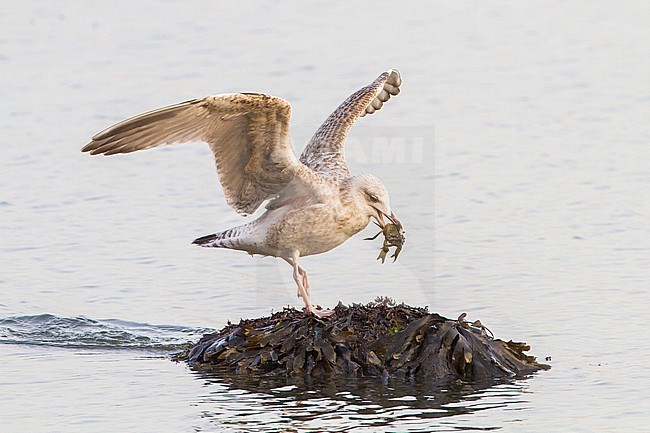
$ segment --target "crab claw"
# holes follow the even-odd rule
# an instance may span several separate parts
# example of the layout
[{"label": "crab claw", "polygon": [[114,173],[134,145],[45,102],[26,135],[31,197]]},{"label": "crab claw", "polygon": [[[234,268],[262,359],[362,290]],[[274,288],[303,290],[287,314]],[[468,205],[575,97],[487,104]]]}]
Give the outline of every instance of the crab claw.
[{"label": "crab claw", "polygon": [[378,257],[377,260],[381,260],[382,264],[386,261],[385,260],[386,256],[389,251],[389,249],[387,248],[382,248]]},{"label": "crab claw", "polygon": [[396,261],[398,256],[401,251],[401,247],[398,247],[393,254],[392,256],[391,254],[391,258],[393,258],[393,264]]}]

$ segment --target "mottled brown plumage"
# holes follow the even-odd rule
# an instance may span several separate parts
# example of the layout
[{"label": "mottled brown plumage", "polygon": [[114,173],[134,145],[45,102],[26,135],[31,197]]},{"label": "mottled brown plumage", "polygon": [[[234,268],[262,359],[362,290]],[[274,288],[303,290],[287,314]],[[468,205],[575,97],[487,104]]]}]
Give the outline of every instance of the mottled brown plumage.
[{"label": "mottled brown plumage", "polygon": [[243,250],[249,253],[280,257],[292,265],[299,295],[304,299],[306,311],[322,316],[326,313],[313,307],[310,301],[307,273],[298,264],[299,257],[321,253],[331,250],[365,227],[374,216],[382,227],[384,215],[394,223],[399,224],[390,209],[388,192],[379,179],[369,174],[350,176],[344,157],[344,143],[348,132],[356,119],[379,110],[390,97],[399,93],[401,78],[397,70],[389,70],[378,77],[374,82],[351,95],[328,118],[313,136],[299,160],[293,151],[289,135],[290,105],[284,99],[256,93],[223,94],[189,101],[155,110],[127,119],[95,135],[82,151],[94,154],[114,155],[182,142],[206,141],[211,147],[227,202],[238,212],[244,215],[251,214],[265,201],[270,199],[262,216],[246,224],[197,239],[193,242],[202,246]]}]

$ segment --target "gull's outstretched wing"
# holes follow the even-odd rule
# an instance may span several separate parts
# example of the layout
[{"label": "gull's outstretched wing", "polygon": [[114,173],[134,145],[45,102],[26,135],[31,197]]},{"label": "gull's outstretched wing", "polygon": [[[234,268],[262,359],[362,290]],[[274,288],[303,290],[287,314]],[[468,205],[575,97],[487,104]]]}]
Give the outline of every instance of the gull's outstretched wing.
[{"label": "gull's outstretched wing", "polygon": [[344,143],[349,130],[358,118],[373,113],[381,108],[384,102],[388,101],[392,95],[398,95],[402,81],[399,71],[393,69],[383,73],[372,83],[349,96],[326,120],[320,127],[310,141],[301,156],[300,161],[316,172],[340,173],[347,176],[349,172],[344,157]]},{"label": "gull's outstretched wing", "polygon": [[262,94],[244,93],[218,95],[189,101],[155,110],[127,119],[95,135],[82,151],[97,154],[113,155],[119,153],[126,153],[176,143],[196,141],[205,141],[210,145],[215,157],[217,169],[228,203],[238,212],[245,215],[254,212],[264,200],[272,197],[285,187],[302,165],[298,160],[292,148],[289,135],[290,105],[283,99]]}]

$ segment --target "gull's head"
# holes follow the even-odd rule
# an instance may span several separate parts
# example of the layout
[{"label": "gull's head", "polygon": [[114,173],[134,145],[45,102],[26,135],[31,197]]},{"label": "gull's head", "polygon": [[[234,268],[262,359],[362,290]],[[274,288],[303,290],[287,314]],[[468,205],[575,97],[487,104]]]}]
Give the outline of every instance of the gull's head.
[{"label": "gull's head", "polygon": [[397,219],[391,210],[388,190],[378,178],[371,174],[361,174],[352,178],[352,192],[358,207],[367,213],[368,216],[374,218],[382,229],[386,224],[384,217],[394,224],[401,227],[401,223]]}]

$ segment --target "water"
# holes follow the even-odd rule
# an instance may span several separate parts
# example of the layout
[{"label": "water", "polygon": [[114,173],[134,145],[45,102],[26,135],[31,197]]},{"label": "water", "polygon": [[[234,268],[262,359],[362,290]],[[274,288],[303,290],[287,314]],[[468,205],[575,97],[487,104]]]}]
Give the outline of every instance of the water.
[{"label": "water", "polygon": [[[0,14],[0,214],[0,390],[1,431],[317,431],[321,430],[382,431],[647,431],[650,396],[648,285],[650,278],[650,173],[649,11],[642,3],[442,4],[425,7],[374,2],[368,7],[323,2],[304,8],[272,3],[154,2],[85,4],[20,2]],[[404,77],[403,93],[374,116],[362,119],[349,136],[348,156],[353,172],[372,171],[387,183],[396,214],[406,226],[408,241],[397,263],[381,265],[375,259],[379,245],[361,240],[375,232],[370,228],[331,253],[305,260],[319,305],[369,301],[382,294],[453,317],[463,312],[487,325],[500,338],[528,341],[539,358],[551,356],[553,369],[526,380],[504,382],[485,389],[462,386],[434,389],[416,384],[364,382],[298,384],[205,377],[169,360],[169,356],[206,329],[298,303],[287,264],[226,251],[208,251],[189,245],[194,238],[242,221],[224,202],[206,145],[188,145],[119,157],[92,157],[78,152],[92,134],[125,117],[163,105],[220,92],[261,91],[287,98],[292,104],[292,136],[299,151],[322,120],[345,97],[389,67],[399,67]]]}]

